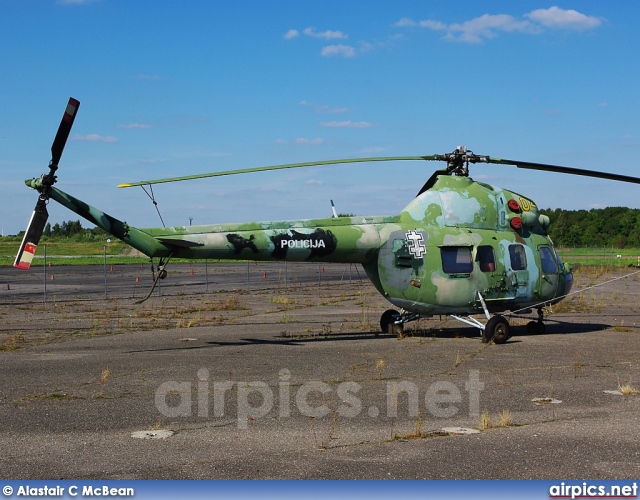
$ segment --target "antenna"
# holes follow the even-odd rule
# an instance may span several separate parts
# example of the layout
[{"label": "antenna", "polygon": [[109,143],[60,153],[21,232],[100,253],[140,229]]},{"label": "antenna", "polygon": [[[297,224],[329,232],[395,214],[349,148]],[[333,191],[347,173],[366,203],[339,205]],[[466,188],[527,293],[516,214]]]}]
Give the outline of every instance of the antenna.
[{"label": "antenna", "polygon": [[338,218],[338,216],[333,200],[329,200],[331,201],[331,205],[333,213],[333,217],[336,218]]}]

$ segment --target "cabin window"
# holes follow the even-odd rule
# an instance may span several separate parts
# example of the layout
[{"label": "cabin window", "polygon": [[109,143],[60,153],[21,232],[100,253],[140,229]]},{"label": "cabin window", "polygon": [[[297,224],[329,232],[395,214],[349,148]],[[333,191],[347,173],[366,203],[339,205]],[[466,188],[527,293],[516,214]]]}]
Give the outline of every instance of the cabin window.
[{"label": "cabin window", "polygon": [[558,270],[558,266],[555,260],[550,248],[544,246],[539,248],[542,269],[543,273],[548,274],[557,274]]},{"label": "cabin window", "polygon": [[527,267],[526,257],[525,250],[524,246],[519,244],[513,244],[509,246],[509,250],[511,265],[512,270],[517,271],[525,270]]},{"label": "cabin window", "polygon": [[471,253],[471,248],[465,246],[463,247],[441,247],[441,254],[443,269],[444,272],[448,274],[470,274],[473,269],[473,265]]},{"label": "cabin window", "polygon": [[495,272],[495,260],[494,251],[492,247],[488,245],[477,246],[477,259],[479,263],[480,270],[483,272]]}]

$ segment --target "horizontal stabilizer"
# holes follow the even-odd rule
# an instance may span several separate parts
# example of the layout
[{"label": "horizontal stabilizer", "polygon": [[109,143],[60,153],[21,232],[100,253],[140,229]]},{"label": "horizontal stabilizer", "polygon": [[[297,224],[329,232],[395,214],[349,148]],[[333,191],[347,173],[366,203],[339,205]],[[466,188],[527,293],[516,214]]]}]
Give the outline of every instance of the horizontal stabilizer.
[{"label": "horizontal stabilizer", "polygon": [[204,246],[204,243],[200,242],[191,241],[183,239],[175,238],[157,238],[160,242],[166,245],[183,248],[188,248],[193,247]]}]

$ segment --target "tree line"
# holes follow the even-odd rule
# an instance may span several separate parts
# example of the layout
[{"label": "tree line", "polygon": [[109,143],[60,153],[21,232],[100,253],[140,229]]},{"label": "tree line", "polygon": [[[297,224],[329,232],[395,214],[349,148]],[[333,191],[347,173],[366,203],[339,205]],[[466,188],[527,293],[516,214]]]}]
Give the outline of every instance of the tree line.
[{"label": "tree line", "polygon": [[73,221],[69,220],[61,223],[56,223],[53,225],[47,223],[43,232],[43,239],[48,239],[52,240],[61,239],[71,239],[75,241],[89,241],[106,239],[107,232],[98,227],[90,228],[83,228],[81,224],[80,220]]},{"label": "tree line", "polygon": [[555,245],[562,247],[606,246],[618,248],[640,248],[640,209],[632,209],[624,207],[609,207],[601,209],[581,210],[547,209],[542,209],[541,212],[549,217],[551,222],[548,232]]}]

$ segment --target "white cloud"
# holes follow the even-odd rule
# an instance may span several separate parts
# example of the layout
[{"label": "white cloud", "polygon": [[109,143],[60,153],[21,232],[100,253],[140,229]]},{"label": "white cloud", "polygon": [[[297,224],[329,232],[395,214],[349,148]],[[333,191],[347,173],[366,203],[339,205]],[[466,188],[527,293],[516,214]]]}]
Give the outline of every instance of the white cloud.
[{"label": "white cloud", "polygon": [[[349,58],[354,57],[358,54],[356,50],[353,46],[340,44],[325,46],[321,51],[321,55],[326,57],[339,56]],[[348,35],[341,31],[335,31],[329,30],[318,32],[314,27],[310,27],[303,30],[302,33],[307,36],[313,38],[327,40],[343,40],[348,38]],[[284,36],[285,39],[289,39],[296,38],[300,33],[294,29],[290,29]],[[366,51],[370,50],[370,43],[369,45],[364,42],[361,45],[362,51]]]},{"label": "white cloud", "polygon": [[583,14],[573,10],[566,10],[554,6],[548,9],[542,9],[534,10],[524,16],[546,27],[573,30],[585,30],[595,28],[602,24],[601,19]]},{"label": "white cloud", "polygon": [[443,23],[438,21],[430,20],[424,20],[419,22],[420,27],[428,28],[437,31],[447,30],[447,26]]},{"label": "white cloud", "polygon": [[148,124],[132,123],[130,124],[121,124],[117,126],[117,128],[126,129],[147,129],[152,128],[152,126]]},{"label": "white cloud", "polygon": [[320,125],[324,127],[337,128],[369,128],[373,126],[371,123],[362,121],[360,122],[353,122],[348,120],[346,121],[339,121],[325,122],[321,122]]},{"label": "white cloud", "polygon": [[342,32],[340,31],[332,31],[328,30],[323,32],[316,32],[314,28],[307,28],[302,31],[306,35],[314,38],[331,39],[345,39],[349,37]]},{"label": "white cloud", "polygon": [[406,17],[405,16],[391,26],[398,27],[413,27],[417,25],[417,23],[411,19]]},{"label": "white cloud", "polygon": [[521,19],[505,14],[486,14],[461,23],[446,24],[439,21],[429,19],[416,22],[409,18],[403,18],[392,25],[396,27],[414,27],[418,26],[435,31],[446,31],[445,40],[470,43],[481,43],[485,40],[496,38],[500,33],[517,33],[538,34],[543,32],[544,28],[562,29],[580,31],[596,28],[602,24],[602,20],[596,17],[586,15],[574,10],[565,10],[555,6],[548,9],[538,9],[526,14]]},{"label": "white cloud", "polygon": [[522,32],[529,33],[533,32],[537,29],[527,21],[518,21],[512,16],[504,14],[496,15],[486,14],[482,16],[460,24],[453,24],[448,27],[447,39],[464,42],[473,43],[479,43],[486,39],[495,38],[500,31],[509,32]]},{"label": "white cloud", "polygon": [[351,58],[356,56],[356,50],[351,46],[339,44],[340,45],[332,45],[324,47],[321,52],[321,55],[325,57],[342,56],[346,58]]},{"label": "white cloud", "polygon": [[324,181],[313,179],[307,180],[305,184],[310,185],[323,185],[325,184]]},{"label": "white cloud", "polygon": [[105,142],[110,143],[119,142],[119,138],[112,136],[103,136],[96,134],[89,134],[85,135],[75,134],[70,137],[70,140],[75,141]]}]

